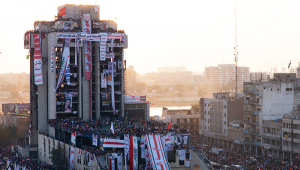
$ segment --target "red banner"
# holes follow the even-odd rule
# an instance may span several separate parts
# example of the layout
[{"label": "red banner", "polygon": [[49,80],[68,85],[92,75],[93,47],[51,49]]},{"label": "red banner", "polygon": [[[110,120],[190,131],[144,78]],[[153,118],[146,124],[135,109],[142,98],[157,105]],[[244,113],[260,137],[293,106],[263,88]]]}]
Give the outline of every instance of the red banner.
[{"label": "red banner", "polygon": [[63,8],[59,10],[60,17],[61,16],[66,15],[66,7],[63,7]]},{"label": "red banner", "polygon": [[39,34],[33,34],[34,48],[34,68],[35,80],[35,84],[38,85],[43,84],[42,68],[42,64],[41,49],[41,35]]},{"label": "red banner", "polygon": [[[92,78],[92,48],[91,41],[86,41],[85,39],[84,43],[85,57],[85,62],[86,78],[87,80],[91,80]],[[90,18],[90,14],[83,14],[83,29],[84,33],[91,34]]]}]

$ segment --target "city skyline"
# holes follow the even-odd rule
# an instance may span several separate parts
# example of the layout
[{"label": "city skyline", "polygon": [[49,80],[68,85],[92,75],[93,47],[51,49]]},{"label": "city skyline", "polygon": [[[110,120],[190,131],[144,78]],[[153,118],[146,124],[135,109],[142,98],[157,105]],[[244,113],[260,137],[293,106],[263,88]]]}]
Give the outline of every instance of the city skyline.
[{"label": "city skyline", "polygon": [[[155,71],[160,67],[167,65],[184,65],[188,71],[203,72],[206,66],[216,66],[223,63],[234,63],[234,0],[228,1],[215,0],[209,1],[191,1],[187,3],[182,1],[162,1],[141,2],[136,0],[124,1],[96,1],[101,6],[100,13],[101,19],[111,19],[117,22],[119,28],[125,30],[129,37],[130,44],[126,52],[127,65],[133,65],[138,73],[143,73]],[[291,67],[297,67],[299,52],[297,48],[300,44],[299,21],[300,17],[298,9],[300,2],[293,0],[285,1],[281,0],[273,1],[268,0],[263,2],[256,0],[249,2],[237,0],[237,5],[239,66],[245,66],[250,67],[250,72],[263,71],[270,71],[271,67],[276,67],[279,73],[284,66],[287,72],[288,62],[292,62]],[[7,17],[2,17],[0,21],[8,26],[1,28],[0,35],[2,39],[0,43],[0,73],[15,72],[29,72],[29,62],[26,58],[28,50],[23,49],[23,37],[26,30],[32,29],[32,23],[37,20],[52,20],[56,12],[56,7],[67,3],[80,4],[80,0],[57,0],[50,4],[45,5],[42,1],[30,0],[28,1],[6,1],[0,3],[0,14]],[[95,4],[95,0],[89,0],[84,3]],[[36,9],[30,10],[33,4]]]}]

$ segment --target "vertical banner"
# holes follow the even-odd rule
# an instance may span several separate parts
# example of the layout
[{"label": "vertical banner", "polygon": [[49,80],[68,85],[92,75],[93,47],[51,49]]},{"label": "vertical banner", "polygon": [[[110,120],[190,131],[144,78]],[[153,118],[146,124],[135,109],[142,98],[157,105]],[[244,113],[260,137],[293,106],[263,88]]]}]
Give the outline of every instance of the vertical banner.
[{"label": "vertical banner", "polygon": [[65,94],[65,100],[66,98],[65,105],[65,112],[71,112],[72,110],[72,92],[68,93],[70,94],[66,93]]},{"label": "vertical banner", "polygon": [[81,159],[81,152],[82,150],[78,148],[78,152],[77,157],[79,159]]},{"label": "vertical banner", "polygon": [[40,85],[43,84],[42,68],[42,64],[41,47],[42,49],[41,44],[41,35],[39,34],[33,34],[34,46],[34,69],[35,79],[35,83],[36,85]]},{"label": "vertical banner", "polygon": [[137,137],[135,136],[131,136],[130,134],[130,170],[138,170],[138,152]]},{"label": "vertical banner", "polygon": [[100,38],[101,36],[100,41],[101,39],[100,44],[100,61],[105,61],[106,57],[106,45],[107,37],[107,33],[100,33]]},{"label": "vertical banner", "polygon": [[122,159],[122,152],[121,155],[117,156],[117,162],[118,170],[122,170],[122,164],[123,166]]},{"label": "vertical banner", "polygon": [[53,65],[54,57],[53,59],[54,55],[53,57],[54,53],[53,40],[53,32],[51,35],[51,63],[50,72],[53,72]]},{"label": "vertical banner", "polygon": [[[113,110],[114,114],[116,114],[115,101],[114,86],[114,72],[112,71],[112,82],[111,89],[112,103]],[[110,64],[112,65],[112,69],[113,71],[114,69],[114,64]],[[113,60],[115,59],[111,58],[112,62],[110,63],[114,63]]]},{"label": "vertical banner", "polygon": [[84,43],[85,57],[85,64],[86,78],[87,80],[91,80],[92,78],[92,53],[91,49],[92,50],[91,42],[90,41],[86,41],[85,39]]},{"label": "vertical banner", "polygon": [[107,75],[106,70],[103,70],[103,73],[101,73],[101,88],[107,88]]},{"label": "vertical banner", "polygon": [[112,69],[115,74],[116,72],[116,67],[117,69],[116,64],[116,62],[108,62],[108,72],[111,73],[112,73]]},{"label": "vertical banner", "polygon": [[125,155],[124,153],[125,157],[125,170],[127,170],[127,160],[129,149],[130,143],[129,134],[125,134],[124,137],[124,151]]},{"label": "vertical banner", "polygon": [[72,132],[74,133],[71,133],[71,143],[73,143],[75,147],[76,145],[76,132]]},{"label": "vertical banner", "polygon": [[67,62],[66,75],[67,86],[68,85],[70,85],[70,57]]},{"label": "vertical banner", "polygon": [[70,165],[69,169],[71,170],[74,169],[74,165],[75,161],[74,162],[75,148],[71,146],[70,147]]},{"label": "vertical banner", "polygon": [[[92,79],[92,49],[91,42],[85,40],[84,42],[85,60],[86,80],[90,80]],[[83,32],[87,34],[91,34],[91,27],[90,18],[90,14],[83,14]]]},{"label": "vertical banner", "polygon": [[76,38],[75,43],[75,62],[74,66],[77,66],[77,52],[78,54],[77,47],[78,49],[77,44],[78,40]]},{"label": "vertical banner", "polygon": [[63,81],[65,74],[67,66],[67,63],[70,57],[70,39],[64,39],[64,47],[62,57],[60,72],[56,88],[55,87],[55,91],[57,90]]},{"label": "vertical banner", "polygon": [[92,135],[93,141],[93,145],[96,146],[97,146],[98,140],[98,136],[93,134]]}]

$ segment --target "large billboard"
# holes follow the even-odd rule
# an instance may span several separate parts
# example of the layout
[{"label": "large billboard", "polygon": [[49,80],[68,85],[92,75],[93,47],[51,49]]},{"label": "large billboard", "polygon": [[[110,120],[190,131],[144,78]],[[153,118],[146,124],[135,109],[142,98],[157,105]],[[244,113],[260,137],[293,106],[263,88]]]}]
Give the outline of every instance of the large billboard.
[{"label": "large billboard", "polygon": [[29,103],[25,104],[14,103],[10,103],[9,105],[8,112],[11,114],[24,114],[28,115],[29,113]]}]

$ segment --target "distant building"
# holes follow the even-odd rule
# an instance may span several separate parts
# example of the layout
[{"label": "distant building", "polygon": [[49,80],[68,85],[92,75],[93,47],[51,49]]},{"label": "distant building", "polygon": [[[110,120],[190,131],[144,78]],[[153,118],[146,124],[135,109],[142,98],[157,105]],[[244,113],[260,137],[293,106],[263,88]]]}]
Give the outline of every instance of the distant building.
[{"label": "distant building", "polygon": [[186,67],[182,66],[166,66],[162,67],[158,67],[157,72],[159,73],[163,73],[170,72],[168,73],[179,72],[184,72],[186,71]]},{"label": "distant building", "polygon": [[[236,68],[234,64],[220,64],[217,66],[213,66],[205,67],[204,75],[205,77],[205,82],[206,84],[215,85],[213,84],[221,85],[225,85],[232,82],[236,80]],[[238,85],[238,89],[241,89],[243,85],[243,82],[247,82],[250,81],[249,67],[242,66],[238,66],[237,74]]]},{"label": "distant building", "polygon": [[[169,110],[168,108],[164,108],[161,116],[167,118],[167,120],[171,120],[171,123],[177,125],[177,128],[185,128],[189,129],[189,132],[191,136],[197,136],[199,135],[198,131],[199,127],[199,113],[196,112],[192,109],[176,109]],[[164,122],[167,123],[167,121]]]},{"label": "distant building", "polygon": [[229,122],[233,121],[238,120],[242,121],[243,117],[243,98],[240,98],[233,100],[230,98],[228,93],[213,93],[214,98],[200,98],[199,105],[200,109],[199,130],[199,134],[204,136],[205,140],[212,142],[216,144],[226,145],[230,145],[234,143],[234,141],[228,141],[228,132]]},{"label": "distant building", "polygon": [[136,79],[137,75],[133,65],[131,65],[127,67],[124,73],[125,78],[124,81],[125,90],[134,88],[136,84]]},{"label": "distant building", "polygon": [[267,81],[268,80],[267,75],[267,73],[265,72],[251,72],[250,75],[250,80],[251,82],[262,81]]}]

